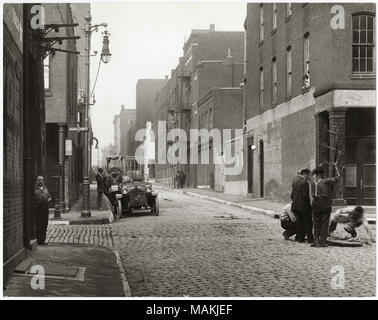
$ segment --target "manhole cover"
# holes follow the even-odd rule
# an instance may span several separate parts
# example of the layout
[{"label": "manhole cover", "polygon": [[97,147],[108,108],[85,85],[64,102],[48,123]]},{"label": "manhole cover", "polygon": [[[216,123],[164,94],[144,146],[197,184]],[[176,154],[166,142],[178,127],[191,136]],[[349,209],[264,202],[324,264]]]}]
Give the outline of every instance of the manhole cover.
[{"label": "manhole cover", "polygon": [[351,241],[339,239],[331,239],[327,240],[327,243],[332,246],[336,246],[351,247],[359,247],[363,245],[363,243],[359,241]]}]

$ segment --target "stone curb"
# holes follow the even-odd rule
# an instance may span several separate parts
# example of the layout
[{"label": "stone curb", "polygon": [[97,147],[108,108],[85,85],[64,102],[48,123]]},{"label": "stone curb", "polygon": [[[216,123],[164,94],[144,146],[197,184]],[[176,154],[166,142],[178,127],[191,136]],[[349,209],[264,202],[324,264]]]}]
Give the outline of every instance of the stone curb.
[{"label": "stone curb", "polygon": [[260,213],[277,219],[279,218],[279,216],[275,211],[261,208],[254,207],[246,205],[236,203],[231,201],[220,199],[216,197],[213,197],[199,194],[182,190],[179,190],[173,189],[159,185],[155,187],[158,188],[175,192],[194,197],[196,197],[207,200],[215,202],[224,204],[230,206],[237,207],[248,211]]},{"label": "stone curb", "polygon": [[121,259],[120,255],[118,251],[113,251],[115,255],[116,258],[116,262],[119,268],[121,279],[122,279],[123,291],[125,297],[131,297],[131,290],[128,282],[126,277],[126,273]]},{"label": "stone curb", "polygon": [[51,225],[93,225],[106,224],[110,224],[114,221],[114,217],[112,213],[110,205],[108,199],[105,199],[108,207],[107,213],[107,217],[99,218],[89,217],[91,218],[85,219],[63,219],[65,218],[57,219],[49,219],[48,224]]}]

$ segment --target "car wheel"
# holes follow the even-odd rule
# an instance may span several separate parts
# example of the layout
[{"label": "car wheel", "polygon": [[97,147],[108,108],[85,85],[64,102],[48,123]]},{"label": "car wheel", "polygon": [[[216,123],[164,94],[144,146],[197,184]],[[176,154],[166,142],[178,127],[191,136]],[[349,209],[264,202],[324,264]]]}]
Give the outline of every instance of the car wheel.
[{"label": "car wheel", "polygon": [[158,216],[159,214],[159,203],[157,198],[155,198],[154,205],[153,203],[152,209],[151,211],[153,215]]}]

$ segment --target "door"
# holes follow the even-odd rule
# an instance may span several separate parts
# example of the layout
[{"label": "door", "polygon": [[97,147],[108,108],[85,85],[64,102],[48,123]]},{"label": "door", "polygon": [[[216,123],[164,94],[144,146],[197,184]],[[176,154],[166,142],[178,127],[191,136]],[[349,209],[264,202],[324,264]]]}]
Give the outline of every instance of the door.
[{"label": "door", "polygon": [[263,198],[264,198],[264,144],[263,140],[260,140],[259,150],[260,152],[260,197]]},{"label": "door", "polygon": [[344,179],[345,193],[345,198],[348,205],[376,205],[376,157],[375,152],[376,144],[374,138],[349,138],[346,144],[346,154],[345,163],[346,163]]}]

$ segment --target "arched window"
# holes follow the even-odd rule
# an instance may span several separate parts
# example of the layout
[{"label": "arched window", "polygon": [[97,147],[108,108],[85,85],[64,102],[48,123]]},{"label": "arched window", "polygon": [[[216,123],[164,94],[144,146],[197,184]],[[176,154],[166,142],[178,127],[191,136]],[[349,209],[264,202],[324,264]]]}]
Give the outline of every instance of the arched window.
[{"label": "arched window", "polygon": [[353,73],[370,73],[374,72],[374,52],[375,48],[374,43],[374,17],[372,14],[364,13],[362,14],[356,14],[352,16],[352,30],[353,34],[352,45],[352,69]]},{"label": "arched window", "polygon": [[263,4],[260,4],[259,14],[260,22],[259,20],[260,28],[260,42],[261,44],[264,40],[264,13]]},{"label": "arched window", "polygon": [[277,103],[277,65],[276,58],[275,56],[272,60],[272,97],[272,105],[276,105]]},{"label": "arched window", "polygon": [[303,84],[304,88],[306,88],[310,87],[310,36],[308,32],[304,35],[303,49],[304,59],[304,71]]},{"label": "arched window", "polygon": [[277,5],[278,4],[274,3],[272,5],[272,31],[274,31],[277,27]]},{"label": "arched window", "polygon": [[286,92],[287,98],[290,98],[292,93],[291,94],[292,88],[292,69],[291,50],[291,46],[288,46],[286,52],[286,67],[287,71],[286,82]]}]

